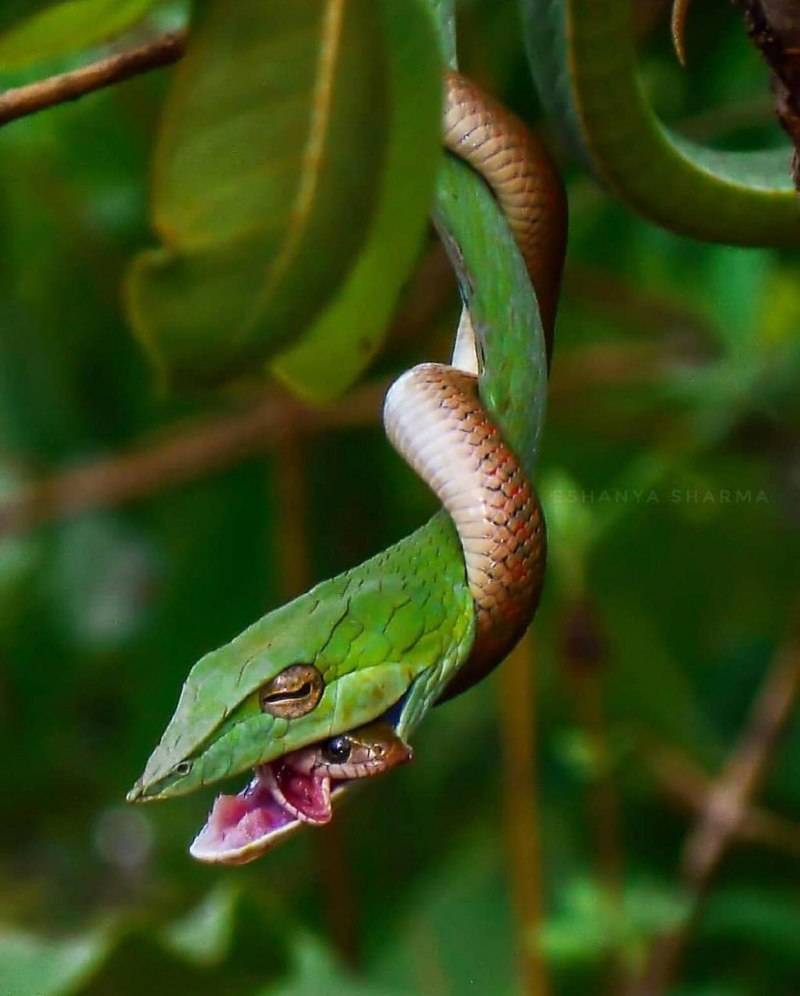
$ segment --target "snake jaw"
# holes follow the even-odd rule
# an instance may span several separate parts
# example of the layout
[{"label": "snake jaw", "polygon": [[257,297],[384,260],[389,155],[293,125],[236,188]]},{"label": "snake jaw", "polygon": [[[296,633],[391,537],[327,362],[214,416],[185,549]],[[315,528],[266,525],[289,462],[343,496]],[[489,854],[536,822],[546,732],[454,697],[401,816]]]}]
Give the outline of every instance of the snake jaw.
[{"label": "snake jaw", "polygon": [[206,823],[190,846],[190,854],[199,861],[211,864],[239,865],[255,859],[303,825],[324,825],[332,819],[332,801],[343,793],[353,781],[374,776],[413,759],[413,751],[396,733],[389,722],[379,720],[333,739],[347,741],[346,757],[339,759],[329,754],[330,740],[300,748],[270,762],[258,765],[248,786],[237,795],[218,795]]},{"label": "snake jaw", "polygon": [[346,780],[336,782],[325,774],[316,771],[306,774],[292,767],[291,755],[257,767],[253,777],[245,789],[236,795],[219,795],[215,800],[207,821],[194,840],[189,850],[192,857],[204,863],[213,864],[239,865],[254,860],[305,824],[322,825],[330,821],[332,814],[332,798],[342,792],[347,784]]}]

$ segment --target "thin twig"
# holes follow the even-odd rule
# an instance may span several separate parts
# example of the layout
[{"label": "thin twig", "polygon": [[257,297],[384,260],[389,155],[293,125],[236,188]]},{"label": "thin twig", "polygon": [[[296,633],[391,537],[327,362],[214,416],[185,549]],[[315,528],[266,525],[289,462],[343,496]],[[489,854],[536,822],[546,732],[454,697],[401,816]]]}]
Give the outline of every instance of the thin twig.
[{"label": "thin twig", "polygon": [[[598,878],[611,914],[618,921],[622,914],[623,882],[623,856],[619,804],[613,773],[605,697],[605,680],[609,665],[607,644],[598,615],[590,601],[585,596],[575,598],[568,606],[563,625],[560,652],[563,671],[571,686],[571,698],[577,718],[587,742],[593,762],[587,786],[588,824],[594,850]],[[620,951],[611,951],[606,970],[605,992],[618,992],[624,969]]]},{"label": "thin twig", "polygon": [[[284,435],[275,448],[274,481],[276,508],[274,531],[281,599],[288,601],[310,587],[314,579],[308,529],[308,480],[306,440],[295,431]],[[352,967],[356,967],[359,959],[358,912],[356,893],[340,820],[347,818],[347,812],[340,812],[334,821],[316,831],[313,837],[316,872],[319,883],[328,937],[343,959]]]},{"label": "thin twig", "polygon": [[[693,813],[700,813],[704,808],[713,782],[699,764],[681,751],[668,745],[660,743],[645,747],[649,765],[661,789],[680,807]],[[738,839],[744,842],[756,844],[778,851],[796,859],[800,859],[800,824],[779,816],[764,808],[751,805],[744,815],[741,823],[737,829]]]},{"label": "thin twig", "polygon": [[186,35],[183,31],[162,35],[135,48],[118,52],[73,71],[42,79],[0,94],[0,125],[31,115],[66,102],[74,101],[97,90],[122,82],[149,71],[173,64],[181,58],[184,52]]},{"label": "thin twig", "polygon": [[[357,388],[337,404],[322,408],[306,406],[285,392],[274,392],[244,412],[199,418],[183,428],[168,429],[163,438],[144,443],[132,451],[54,473],[26,485],[7,498],[0,498],[0,534],[19,532],[88,510],[138,500],[208,473],[216,472],[265,450],[286,434],[309,434],[347,426],[378,423],[387,381],[376,381]],[[422,328],[429,329],[445,305],[451,284],[442,268],[444,254],[434,249],[427,254],[409,286],[388,334],[389,342],[402,342],[413,338]]]},{"label": "thin twig", "polygon": [[516,910],[517,938],[522,979],[522,992],[527,996],[547,996],[550,990],[547,968],[541,948],[540,939],[544,917],[542,860],[537,813],[538,807],[535,712],[533,704],[533,688],[534,652],[530,631],[518,645],[500,670],[500,725],[503,753],[504,802],[512,893]]},{"label": "thin twig", "polygon": [[[264,451],[289,431],[307,434],[355,425],[377,424],[386,383],[382,381],[365,385],[333,407],[311,408],[287,396],[271,395],[244,412],[198,418],[182,429],[167,430],[162,438],[143,443],[126,452],[55,472],[26,484],[8,497],[0,499],[0,536],[30,530],[53,521],[71,517],[93,509],[119,505],[140,500],[210,473],[217,472]],[[627,383],[624,377],[617,377],[615,370],[610,369],[597,375],[594,382]],[[588,375],[588,364],[581,363],[581,384],[584,371]]]},{"label": "thin twig", "polygon": [[242,413],[197,419],[185,427],[139,448],[82,466],[70,468],[29,484],[0,504],[0,535],[24,530],[90,510],[135,501],[231,466],[243,459],[260,453],[290,432],[300,434],[377,422],[386,383],[375,382],[354,391],[347,399],[333,407],[315,409],[276,392]]},{"label": "thin twig", "polygon": [[800,681],[800,644],[793,642],[779,654],[752,711],[750,721],[740,744],[724,768],[718,781],[709,793],[703,813],[686,844],[682,865],[683,877],[696,893],[702,893],[747,813],[750,799],[762,782],[779,737],[792,711]]},{"label": "thin twig", "polygon": [[739,834],[750,810],[751,800],[763,782],[780,736],[792,712],[800,687],[800,636],[794,623],[789,637],[778,653],[751,712],[749,723],[740,741],[708,794],[696,824],[685,843],[680,870],[687,901],[687,914],[678,926],[655,940],[643,972],[634,981],[629,991],[630,996],[660,996],[668,990],[675,976],[692,928],[695,923],[714,874],[729,847]]}]

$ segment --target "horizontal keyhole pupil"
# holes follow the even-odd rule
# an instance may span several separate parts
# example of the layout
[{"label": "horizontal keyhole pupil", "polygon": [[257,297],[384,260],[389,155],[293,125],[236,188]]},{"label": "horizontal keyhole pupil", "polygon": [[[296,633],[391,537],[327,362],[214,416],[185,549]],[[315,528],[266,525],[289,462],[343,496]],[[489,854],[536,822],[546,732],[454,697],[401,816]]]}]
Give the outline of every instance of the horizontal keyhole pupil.
[{"label": "horizontal keyhole pupil", "polygon": [[314,665],[303,663],[296,663],[286,668],[260,689],[259,700],[261,710],[275,717],[289,720],[301,717],[312,711],[317,705],[324,692],[324,682],[320,673]]},{"label": "horizontal keyhole pupil", "polygon": [[308,697],[311,693],[312,687],[310,682],[306,682],[296,690],[282,690],[278,692],[265,694],[263,698],[265,702],[276,703],[301,699]]}]

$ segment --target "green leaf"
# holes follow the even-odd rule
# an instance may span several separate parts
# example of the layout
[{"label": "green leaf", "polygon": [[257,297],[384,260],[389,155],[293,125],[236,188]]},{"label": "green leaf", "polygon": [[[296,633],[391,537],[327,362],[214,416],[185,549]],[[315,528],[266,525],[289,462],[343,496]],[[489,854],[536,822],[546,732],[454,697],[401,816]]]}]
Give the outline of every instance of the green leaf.
[{"label": "green leaf", "polygon": [[340,965],[332,951],[315,938],[298,930],[293,937],[290,955],[291,959],[290,973],[285,981],[259,991],[258,996],[317,996],[321,993],[356,993],[360,996],[399,996],[408,991],[374,985],[362,976],[357,977]]},{"label": "green leaf", "polygon": [[167,105],[156,158],[154,189],[155,224],[165,248],[142,253],[134,263],[129,286],[130,314],[136,330],[169,383],[190,386],[213,383],[248,371],[294,339],[319,313],[349,271],[369,232],[387,139],[387,68],[380,6],[369,0],[299,0],[291,4],[265,4],[260,0],[240,0],[234,5],[217,0],[204,7]]},{"label": "green leaf", "polygon": [[109,918],[104,925],[69,939],[53,940],[14,928],[0,928],[0,991],[6,996],[98,996],[109,993],[138,996],[149,983],[155,992],[190,992],[196,996],[215,996],[226,992],[249,993],[285,977],[290,968],[286,914],[262,891],[256,896],[222,882],[196,907],[179,920],[164,926],[143,910],[136,915]]},{"label": "green leaf", "polygon": [[612,896],[594,881],[577,875],[564,889],[561,909],[550,918],[542,931],[541,942],[546,955],[556,963],[569,964],[598,962],[613,951],[622,954],[632,965],[639,964],[651,938],[675,928],[687,915],[687,904],[676,890],[655,881],[627,881],[622,896]]},{"label": "green leaf", "polygon": [[539,491],[545,509],[548,528],[548,557],[550,570],[566,597],[578,599],[584,591],[586,566],[591,549],[596,523],[592,508],[581,502],[581,487],[564,469],[552,469],[541,479]]},{"label": "green leaf", "polygon": [[[516,993],[514,952],[515,932],[506,895],[503,888],[502,841],[494,826],[487,836],[470,831],[448,841],[447,849],[437,856],[437,861],[417,883],[391,929],[390,940],[376,958],[370,977],[398,992],[472,993],[488,996]],[[421,980],[436,980],[427,985]]]},{"label": "green leaf", "polygon": [[795,965],[797,961],[797,939],[800,928],[800,904],[795,890],[754,884],[720,888],[710,896],[703,916],[702,931],[704,936],[718,940],[723,938],[738,943],[756,944],[773,958],[782,958]]},{"label": "green leaf", "polygon": [[142,18],[160,0],[66,0],[33,15],[0,36],[0,70],[15,69],[91,46],[121,33]]},{"label": "green leaf", "polygon": [[17,996],[57,996],[76,991],[79,984],[94,972],[103,958],[107,956],[110,942],[106,932],[95,932],[76,939],[63,941],[47,940],[22,931],[8,928],[0,930],[0,991]]},{"label": "green leaf", "polygon": [[237,906],[242,902],[240,891],[223,882],[210,892],[204,900],[186,916],[164,929],[162,940],[165,945],[178,956],[198,964],[215,964],[223,961],[230,949]]},{"label": "green leaf", "polygon": [[401,288],[416,257],[427,223],[441,143],[441,71],[436,39],[428,10],[415,0],[383,0],[389,47],[390,92],[392,101],[391,130],[377,208],[366,245],[345,285],[327,310],[301,340],[275,361],[272,369],[296,391],[321,402],[340,395],[359,376],[377,350]]}]

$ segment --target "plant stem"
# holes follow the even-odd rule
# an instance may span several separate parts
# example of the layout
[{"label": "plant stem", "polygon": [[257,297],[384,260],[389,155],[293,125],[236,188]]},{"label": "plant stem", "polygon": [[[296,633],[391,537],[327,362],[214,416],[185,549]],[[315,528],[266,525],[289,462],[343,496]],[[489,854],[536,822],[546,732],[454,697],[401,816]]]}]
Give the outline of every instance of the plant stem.
[{"label": "plant stem", "polygon": [[[308,506],[305,440],[290,431],[282,437],[275,448],[274,475],[276,495],[275,537],[280,594],[286,602],[310,587],[313,580],[307,522]],[[355,968],[358,961],[358,915],[355,890],[347,854],[337,821],[314,832],[313,841],[316,870],[321,889],[324,916],[329,939],[345,961]]]},{"label": "plant stem", "polygon": [[8,90],[0,95],[0,126],[66,102],[74,101],[90,93],[122,82],[152,70],[173,64],[181,58],[184,52],[186,35],[180,32],[164,34],[135,48],[118,52],[73,71],[46,78],[24,86]]},{"label": "plant stem", "polygon": [[10,497],[0,501],[0,535],[22,531],[98,508],[132,502],[181,485],[209,473],[218,472],[268,449],[289,430],[299,435],[377,421],[385,386],[384,382],[375,382],[356,390],[343,402],[327,408],[312,408],[275,391],[252,407],[240,413],[198,418],[183,429],[174,429],[162,437],[128,452],[62,471],[26,485]]},{"label": "plant stem", "polygon": [[[703,810],[711,787],[711,780],[702,768],[690,757],[674,747],[660,743],[645,747],[648,763],[659,785],[671,800],[683,809],[696,814]],[[738,829],[738,839],[742,842],[759,845],[779,852],[795,859],[800,859],[800,824],[777,815],[769,810],[758,806],[750,806]]]},{"label": "plant stem", "polygon": [[749,722],[739,742],[708,793],[695,825],[684,844],[680,872],[688,905],[688,913],[678,926],[655,940],[643,970],[630,987],[628,996],[659,996],[667,992],[675,977],[688,940],[712,881],[726,851],[739,834],[750,811],[750,802],[763,782],[780,736],[792,712],[800,687],[800,633],[793,619],[789,636],[778,652],[751,711]]},{"label": "plant stem", "polygon": [[543,882],[540,838],[537,817],[537,772],[535,712],[533,702],[534,648],[530,630],[500,669],[500,730],[502,739],[504,808],[512,895],[516,914],[517,938],[523,993],[527,996],[547,996],[550,992],[548,973],[539,940],[544,919]]}]

